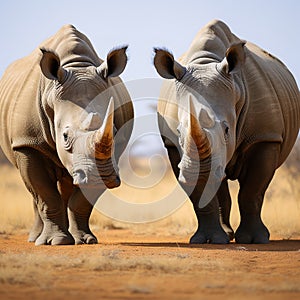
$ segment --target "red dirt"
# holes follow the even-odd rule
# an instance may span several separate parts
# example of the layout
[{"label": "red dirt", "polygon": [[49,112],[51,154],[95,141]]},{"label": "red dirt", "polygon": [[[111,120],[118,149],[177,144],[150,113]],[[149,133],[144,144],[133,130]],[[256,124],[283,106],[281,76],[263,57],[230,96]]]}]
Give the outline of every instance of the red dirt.
[{"label": "red dirt", "polygon": [[300,299],[300,240],[275,240],[266,245],[238,245],[234,243],[227,245],[204,245],[192,246],[187,243],[188,237],[145,236],[135,235],[129,230],[107,230],[97,234],[100,243],[96,245],[62,246],[41,246],[37,247],[27,241],[27,235],[0,235],[0,299],[41,299],[46,300],[71,298],[76,299],[221,299],[296,299]]}]

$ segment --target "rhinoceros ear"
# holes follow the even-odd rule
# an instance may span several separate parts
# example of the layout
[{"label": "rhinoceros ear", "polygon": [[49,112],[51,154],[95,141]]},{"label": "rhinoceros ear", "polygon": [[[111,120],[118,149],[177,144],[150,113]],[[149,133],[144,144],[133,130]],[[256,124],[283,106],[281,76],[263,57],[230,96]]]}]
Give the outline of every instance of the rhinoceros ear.
[{"label": "rhinoceros ear", "polygon": [[42,56],[40,63],[41,70],[45,77],[51,80],[58,80],[59,82],[63,81],[66,72],[60,65],[60,60],[58,56],[53,52],[43,48],[39,50],[41,50],[43,55]]},{"label": "rhinoceros ear", "polygon": [[98,74],[100,74],[103,78],[114,77],[119,76],[124,70],[126,66],[127,62],[127,58],[126,51],[128,47],[127,45],[121,48],[115,49],[109,52],[106,59],[97,69]]},{"label": "rhinoceros ear", "polygon": [[241,41],[241,42],[234,44],[227,49],[224,60],[221,63],[221,69],[228,74],[232,74],[238,72],[241,68],[243,65],[245,61],[245,55],[244,46],[246,42],[245,41]]},{"label": "rhinoceros ear", "polygon": [[186,72],[186,68],[175,61],[173,56],[171,53],[164,49],[154,48],[155,55],[154,58],[154,65],[156,69],[160,76],[167,79],[174,79],[181,80],[184,75]]}]

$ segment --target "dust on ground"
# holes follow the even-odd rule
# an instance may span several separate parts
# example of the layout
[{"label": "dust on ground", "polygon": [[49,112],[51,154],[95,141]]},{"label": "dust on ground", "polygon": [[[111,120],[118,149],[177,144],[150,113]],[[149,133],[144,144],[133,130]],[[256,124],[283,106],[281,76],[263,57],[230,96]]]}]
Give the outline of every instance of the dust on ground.
[{"label": "dust on ground", "polygon": [[0,234],[0,299],[84,299],[221,299],[300,299],[300,239],[290,240],[273,240],[267,245],[244,245],[233,243],[226,245],[188,245],[188,236],[138,235],[127,229],[108,229],[96,233],[99,240],[99,245],[55,246],[41,246],[37,247],[26,241],[27,236],[23,234]]}]

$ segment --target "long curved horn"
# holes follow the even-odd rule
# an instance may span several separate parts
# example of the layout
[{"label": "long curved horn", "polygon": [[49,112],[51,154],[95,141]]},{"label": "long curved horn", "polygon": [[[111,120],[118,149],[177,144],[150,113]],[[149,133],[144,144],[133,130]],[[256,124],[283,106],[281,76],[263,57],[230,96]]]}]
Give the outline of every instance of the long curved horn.
[{"label": "long curved horn", "polygon": [[[189,125],[188,134],[187,145],[188,149],[187,150],[191,156],[195,155],[194,151],[193,150],[194,147],[191,145],[196,145],[197,150],[198,154],[197,155],[201,158],[199,159],[204,159],[208,157],[211,153],[211,146],[209,140],[205,131],[204,131],[199,123],[196,113],[196,111],[193,102],[191,98],[189,98]],[[193,140],[188,140],[191,138]]]},{"label": "long curved horn", "polygon": [[114,104],[113,97],[111,97],[108,106],[103,122],[102,126],[97,130],[93,133],[91,141],[92,145],[90,145],[94,150],[94,154],[96,158],[101,159],[106,159],[111,157],[112,153],[112,149],[114,132],[113,133],[114,125],[113,121],[114,119]]}]

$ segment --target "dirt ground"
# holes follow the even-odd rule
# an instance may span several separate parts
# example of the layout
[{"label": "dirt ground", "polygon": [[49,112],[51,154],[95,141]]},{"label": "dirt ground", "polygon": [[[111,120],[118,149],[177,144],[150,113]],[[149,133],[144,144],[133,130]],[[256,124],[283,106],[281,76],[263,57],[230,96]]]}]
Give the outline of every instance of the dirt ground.
[{"label": "dirt ground", "polygon": [[25,234],[14,235],[2,233],[0,237],[0,299],[92,299],[233,299],[300,299],[300,239],[290,240],[272,240],[268,245],[240,245],[233,243],[226,245],[207,245],[192,246],[187,243],[189,237],[135,234],[130,230],[126,229],[120,230],[110,229],[95,233],[99,240],[99,245],[61,246],[41,246],[37,247],[26,241],[27,237]]}]

